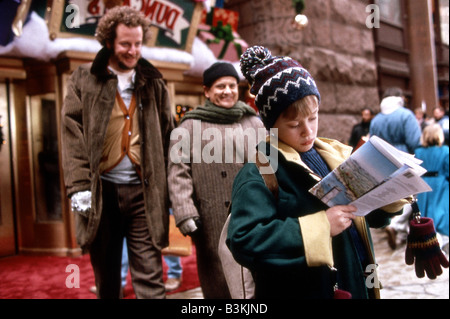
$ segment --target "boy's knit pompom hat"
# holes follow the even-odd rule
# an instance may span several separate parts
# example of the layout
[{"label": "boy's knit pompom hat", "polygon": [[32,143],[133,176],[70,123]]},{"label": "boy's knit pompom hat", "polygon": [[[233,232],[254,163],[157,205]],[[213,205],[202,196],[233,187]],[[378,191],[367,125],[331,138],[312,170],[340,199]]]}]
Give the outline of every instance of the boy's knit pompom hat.
[{"label": "boy's knit pompom hat", "polygon": [[271,128],[280,114],[289,106],[294,102],[303,98],[309,95],[315,95],[320,103],[320,95],[314,80],[307,70],[303,68],[301,64],[289,57],[273,57],[267,48],[260,46],[254,46],[247,49],[240,59],[240,65],[242,73],[249,82],[251,86],[250,92],[256,96],[255,103],[259,110],[264,124],[267,129]]}]

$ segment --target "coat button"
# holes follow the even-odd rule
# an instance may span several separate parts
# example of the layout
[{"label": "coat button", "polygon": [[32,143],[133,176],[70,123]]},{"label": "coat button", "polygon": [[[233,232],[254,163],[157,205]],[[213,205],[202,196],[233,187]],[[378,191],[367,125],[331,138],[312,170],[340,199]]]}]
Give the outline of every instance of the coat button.
[{"label": "coat button", "polygon": [[226,171],[222,171],[221,174],[223,178],[226,178],[227,176],[227,172]]},{"label": "coat button", "polygon": [[144,183],[146,187],[147,185],[148,187],[149,183],[148,179],[144,179]]}]

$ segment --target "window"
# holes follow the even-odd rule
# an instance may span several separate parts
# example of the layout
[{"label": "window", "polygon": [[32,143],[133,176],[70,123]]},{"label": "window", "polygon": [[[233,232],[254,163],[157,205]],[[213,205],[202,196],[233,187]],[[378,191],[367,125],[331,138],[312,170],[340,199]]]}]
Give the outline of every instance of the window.
[{"label": "window", "polygon": [[390,23],[395,25],[402,26],[402,10],[400,0],[376,0],[375,3],[379,6],[380,12],[380,16],[383,21]]},{"label": "window", "polygon": [[62,220],[61,193],[59,167],[57,128],[57,118],[55,100],[53,94],[30,96],[30,109],[32,162],[34,173],[34,192],[36,212],[36,218],[38,222],[57,221]]},{"label": "window", "polygon": [[439,0],[439,6],[440,22],[441,40],[443,44],[449,46],[449,0]]}]

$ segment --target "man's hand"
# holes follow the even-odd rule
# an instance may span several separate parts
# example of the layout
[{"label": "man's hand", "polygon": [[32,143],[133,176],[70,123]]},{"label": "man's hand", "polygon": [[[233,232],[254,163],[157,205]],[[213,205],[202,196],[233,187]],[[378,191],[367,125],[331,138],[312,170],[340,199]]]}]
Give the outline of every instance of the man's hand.
[{"label": "man's hand", "polygon": [[199,239],[200,241],[199,236],[201,226],[201,222],[199,218],[189,218],[181,223],[179,227],[181,233],[186,236],[186,235],[190,236],[193,240],[196,243]]},{"label": "man's hand", "polygon": [[83,191],[75,193],[71,197],[71,208],[73,212],[84,213],[88,213],[91,208],[91,191]]},{"label": "man's hand", "polygon": [[198,229],[198,227],[194,219],[195,218],[188,218],[181,223],[179,227],[181,233],[186,236],[187,235],[189,235],[194,232]]}]

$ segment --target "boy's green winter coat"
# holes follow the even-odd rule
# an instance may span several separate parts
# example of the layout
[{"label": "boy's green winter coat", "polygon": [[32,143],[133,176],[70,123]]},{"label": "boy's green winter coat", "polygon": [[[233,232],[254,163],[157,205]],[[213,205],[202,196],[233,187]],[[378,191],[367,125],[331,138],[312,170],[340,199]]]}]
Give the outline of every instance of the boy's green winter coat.
[{"label": "boy's green winter coat", "polygon": [[[339,288],[350,292],[353,298],[363,299],[380,297],[377,290],[367,288],[379,287],[377,280],[369,227],[381,227],[387,225],[394,214],[400,213],[405,201],[400,201],[370,213],[366,218],[358,217],[354,220],[355,227],[362,240],[362,247],[356,247],[349,229],[334,237],[330,238],[330,227],[325,211],[328,207],[307,191],[321,179],[303,163],[295,150],[279,141],[277,150],[267,144],[258,148],[273,160],[277,157],[278,164],[276,174],[279,186],[279,196],[278,201],[266,186],[255,163],[247,163],[237,176],[233,185],[231,216],[228,232],[227,243],[235,259],[240,263],[251,270],[255,281],[257,298],[332,298],[335,278],[329,266],[337,267],[337,280]],[[334,140],[324,139],[316,139],[314,146],[332,171],[350,155],[351,148]],[[366,260],[362,263],[358,255],[358,249],[366,252]]]}]

